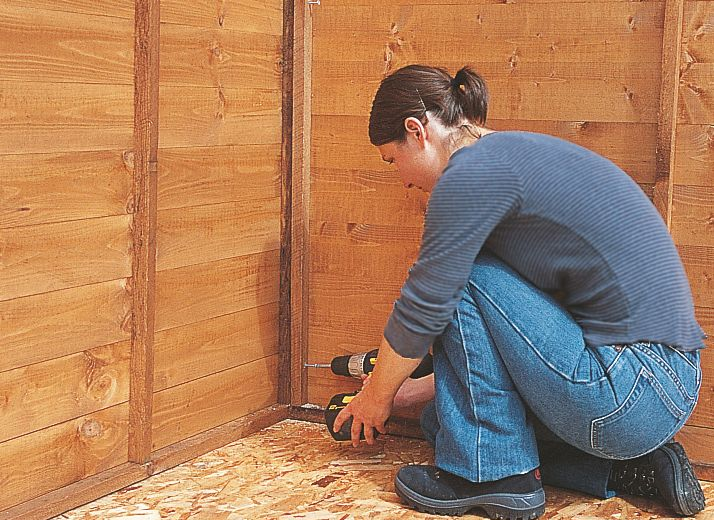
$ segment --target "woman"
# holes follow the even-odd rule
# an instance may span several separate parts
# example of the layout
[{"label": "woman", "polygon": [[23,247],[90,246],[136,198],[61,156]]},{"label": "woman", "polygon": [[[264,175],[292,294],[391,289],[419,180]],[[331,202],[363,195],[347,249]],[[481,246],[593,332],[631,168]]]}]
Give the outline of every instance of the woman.
[{"label": "woman", "polygon": [[[385,78],[375,95],[368,132],[386,162],[394,165],[405,186],[430,193],[421,249],[386,325],[376,367],[370,381],[335,421],[335,431],[352,415],[352,440],[356,446],[362,430],[371,445],[376,431],[383,432],[394,401],[417,389],[402,384],[432,346],[434,358],[434,398],[425,408],[420,423],[435,448],[435,466],[415,465],[403,467],[395,478],[396,492],[413,507],[427,512],[456,515],[478,507],[494,518],[537,518],[545,509],[539,465],[547,483],[609,497],[618,492],[659,495],[680,514],[690,515],[704,508],[703,494],[680,445],[671,440],[693,411],[701,382],[699,355],[704,334],[696,321],[689,287],[679,256],[660,215],[636,184],[613,163],[583,148],[555,137],[525,132],[496,132],[486,128],[488,93],[482,78],[465,67],[452,79],[443,69],[408,65]],[[417,394],[432,396],[431,379],[418,384]]]}]

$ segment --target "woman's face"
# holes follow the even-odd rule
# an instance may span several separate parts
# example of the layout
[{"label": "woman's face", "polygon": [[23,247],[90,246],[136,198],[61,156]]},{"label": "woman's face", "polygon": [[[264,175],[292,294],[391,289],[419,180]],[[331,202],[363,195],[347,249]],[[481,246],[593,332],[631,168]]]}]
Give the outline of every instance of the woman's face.
[{"label": "woman's face", "polygon": [[440,177],[447,161],[442,152],[442,146],[438,141],[436,132],[428,132],[427,127],[414,118],[409,118],[406,122],[406,140],[402,142],[394,141],[378,146],[379,150],[384,161],[394,165],[401,180],[406,188],[417,188],[425,192],[430,193]]}]

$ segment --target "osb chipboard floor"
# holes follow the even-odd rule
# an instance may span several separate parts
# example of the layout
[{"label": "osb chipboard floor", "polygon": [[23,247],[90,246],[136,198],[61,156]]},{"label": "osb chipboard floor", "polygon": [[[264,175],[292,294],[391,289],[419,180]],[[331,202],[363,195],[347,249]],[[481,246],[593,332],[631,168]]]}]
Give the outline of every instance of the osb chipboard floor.
[{"label": "osb chipboard floor", "polygon": [[[144,520],[165,519],[212,519],[251,520],[263,519],[344,520],[372,519],[381,520],[409,520],[447,518],[418,513],[403,506],[394,491],[393,478],[400,467],[409,463],[430,463],[433,451],[425,441],[386,436],[374,447],[364,445],[356,449],[333,441],[323,425],[287,420],[260,432],[60,516],[55,519],[85,520],[90,519]],[[629,519],[649,520],[674,518],[668,510],[656,502],[637,498],[600,500],[554,488],[547,488],[548,504],[544,519],[575,520],[604,519],[622,520]],[[702,520],[714,518],[714,484],[704,482],[708,507],[695,518]],[[462,518],[482,518],[475,513]]]}]

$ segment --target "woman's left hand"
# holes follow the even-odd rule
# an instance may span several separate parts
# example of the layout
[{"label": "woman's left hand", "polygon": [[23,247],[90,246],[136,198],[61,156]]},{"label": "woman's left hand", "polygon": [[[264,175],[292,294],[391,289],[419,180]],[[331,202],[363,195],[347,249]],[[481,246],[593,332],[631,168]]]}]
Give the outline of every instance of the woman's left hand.
[{"label": "woman's left hand", "polygon": [[370,445],[375,444],[375,434],[374,429],[383,434],[387,433],[385,424],[390,415],[392,407],[392,396],[390,400],[379,399],[371,390],[371,385],[364,385],[364,387],[338,415],[334,423],[334,431],[338,432],[345,421],[353,417],[351,432],[352,446],[357,447],[360,441],[361,429],[364,434],[366,442]]}]

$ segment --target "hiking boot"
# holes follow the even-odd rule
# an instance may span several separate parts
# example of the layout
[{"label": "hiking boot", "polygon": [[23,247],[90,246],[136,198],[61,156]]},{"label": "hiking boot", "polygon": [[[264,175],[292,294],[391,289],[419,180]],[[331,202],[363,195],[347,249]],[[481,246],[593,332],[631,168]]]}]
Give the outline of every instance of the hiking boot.
[{"label": "hiking boot", "polygon": [[545,509],[545,496],[542,486],[538,469],[522,475],[516,475],[490,482],[474,483],[431,465],[410,465],[402,468],[395,477],[396,493],[413,508],[419,511],[433,514],[459,516],[474,508],[482,509],[491,519],[508,520],[532,520],[543,514]]},{"label": "hiking boot", "polygon": [[639,458],[615,462],[610,475],[610,488],[616,491],[638,496],[659,497],[664,501],[678,514],[684,516],[692,516],[705,508],[705,497],[691,465],[682,446],[673,440],[650,453]]}]

